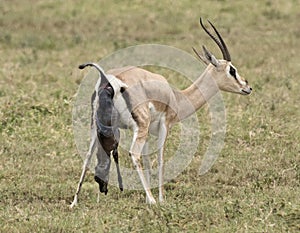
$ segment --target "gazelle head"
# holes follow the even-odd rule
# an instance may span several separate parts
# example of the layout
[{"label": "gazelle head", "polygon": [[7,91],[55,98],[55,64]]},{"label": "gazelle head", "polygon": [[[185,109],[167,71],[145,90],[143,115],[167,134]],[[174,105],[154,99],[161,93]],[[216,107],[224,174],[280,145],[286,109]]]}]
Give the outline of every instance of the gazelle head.
[{"label": "gazelle head", "polygon": [[210,53],[204,45],[203,48],[203,55],[200,55],[194,47],[193,49],[197,56],[208,66],[207,69],[211,73],[217,84],[220,90],[236,93],[244,95],[247,95],[251,93],[252,89],[248,84],[247,80],[243,79],[238,73],[236,68],[232,65],[231,61],[231,57],[226,45],[224,41],[219,33],[212,23],[208,21],[214,30],[218,38],[218,39],[209,32],[204,26],[200,17],[200,24],[206,33],[213,39],[220,49],[223,55],[223,59],[217,59],[211,52]]}]

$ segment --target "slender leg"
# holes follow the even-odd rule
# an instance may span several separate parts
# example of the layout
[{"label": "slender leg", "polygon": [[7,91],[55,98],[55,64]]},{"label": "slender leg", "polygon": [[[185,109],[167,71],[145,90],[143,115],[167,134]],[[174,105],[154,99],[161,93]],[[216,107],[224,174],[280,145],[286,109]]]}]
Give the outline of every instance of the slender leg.
[{"label": "slender leg", "polygon": [[123,190],[123,184],[120,170],[119,165],[118,156],[118,152],[117,148],[113,150],[113,156],[116,166],[118,178],[119,187],[122,192]]},{"label": "slender leg", "polygon": [[148,148],[149,150],[149,145],[147,140],[143,148],[142,152],[143,164],[144,166],[146,179],[150,187],[151,180],[150,182],[151,169],[151,166],[150,157],[148,153],[149,153]]},{"label": "slender leg", "polygon": [[97,157],[98,163],[96,167],[95,168],[95,180],[99,185],[99,189],[101,193],[105,193],[105,195],[106,195],[108,191],[107,187],[109,179],[109,173],[111,162],[111,160],[110,155],[105,152],[100,142],[98,140],[98,143],[97,148],[98,146]]},{"label": "slender leg", "polygon": [[87,152],[86,158],[84,162],[80,179],[78,185],[73,201],[70,206],[70,208],[72,208],[77,204],[78,200],[78,196],[85,177],[86,172],[90,163],[93,153],[95,148],[97,137],[95,132],[92,132],[92,137],[88,153]]},{"label": "slender leg", "polygon": [[[143,148],[142,154],[144,169],[145,171],[146,181],[148,184],[150,188],[151,186],[151,165],[149,153],[148,149],[149,143],[147,140]],[[150,202],[146,196],[146,203],[150,203]]]},{"label": "slender leg", "polygon": [[[140,138],[134,135],[134,139],[131,147],[130,154],[131,155],[134,166],[135,167],[137,171],[143,186],[146,193],[147,200],[149,201],[149,204],[155,204],[156,202],[152,194],[148,183],[145,178],[140,161],[141,153],[144,145],[146,141],[146,137],[140,137]],[[138,139],[135,140],[135,137],[136,138]]]},{"label": "slender leg", "polygon": [[163,202],[164,200],[163,190],[164,178],[164,146],[167,135],[167,129],[166,125],[162,122],[161,122],[159,131],[158,140],[158,156],[159,174],[159,202]]}]

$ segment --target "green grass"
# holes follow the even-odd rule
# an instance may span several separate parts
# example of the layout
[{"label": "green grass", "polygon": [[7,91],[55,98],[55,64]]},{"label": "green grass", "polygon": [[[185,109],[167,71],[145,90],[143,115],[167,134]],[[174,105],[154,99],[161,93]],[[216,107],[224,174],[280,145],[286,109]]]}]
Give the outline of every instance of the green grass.
[{"label": "green grass", "polygon": [[[299,145],[300,133],[300,99],[299,90],[300,62],[299,58],[300,38],[298,0],[254,1],[137,1],[57,0],[30,1],[2,0],[0,4],[0,159],[0,232],[300,232],[300,149]],[[72,106],[76,92],[85,73],[77,69],[78,64],[87,61],[97,61],[120,48],[147,43],[156,43],[170,45],[192,53],[192,46],[199,48],[204,44],[219,57],[221,53],[200,28],[198,21],[200,16],[210,19],[219,28],[231,51],[233,63],[248,80],[254,89],[253,94],[247,97],[224,93],[227,115],[227,130],[225,146],[218,160],[210,172],[204,176],[198,176],[198,169],[210,137],[209,119],[207,107],[200,110],[198,115],[202,134],[198,151],[190,166],[179,176],[166,185],[166,204],[151,206],[146,205],[143,191],[125,191],[121,194],[115,187],[111,187],[107,196],[101,196],[101,202],[97,203],[97,186],[93,179],[93,174],[89,172],[81,193],[78,207],[70,211],[68,206],[72,200],[81,171],[82,161],[77,152],[72,129]],[[177,147],[168,141],[167,153]],[[122,154],[121,161],[128,161],[128,155]],[[157,196],[158,192],[155,188],[152,193]]]}]

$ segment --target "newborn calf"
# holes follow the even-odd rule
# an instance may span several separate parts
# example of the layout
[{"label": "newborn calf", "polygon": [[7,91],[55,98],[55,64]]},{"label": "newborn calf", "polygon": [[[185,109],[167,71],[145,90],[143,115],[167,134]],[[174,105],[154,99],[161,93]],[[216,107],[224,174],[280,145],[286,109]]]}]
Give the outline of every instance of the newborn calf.
[{"label": "newborn calf", "polygon": [[[97,132],[97,136],[100,143],[101,147],[98,146],[97,156],[98,164],[95,169],[95,181],[99,184],[99,188],[100,192],[107,194],[107,186],[109,177],[110,161],[110,155],[112,152],[117,168],[119,182],[119,186],[121,191],[123,190],[123,186],[118,164],[118,146],[120,135],[120,133],[117,125],[119,116],[114,106],[113,100],[114,94],[114,89],[105,76],[101,71],[101,82],[93,94],[92,99],[92,122],[95,111],[95,115],[94,119],[96,123]],[[93,108],[96,104],[96,109]]]},{"label": "newborn calf", "polygon": [[118,161],[118,145],[120,137],[120,133],[118,127],[118,122],[119,114],[115,108],[113,100],[116,94],[119,94],[124,91],[127,86],[113,75],[106,75],[99,65],[92,63],[86,63],[79,66],[80,70],[88,66],[93,66],[99,71],[100,75],[91,99],[92,110],[91,125],[91,140],[89,148],[83,167],[81,176],[74,199],[70,207],[71,208],[77,204],[79,194],[87,169],[89,165],[95,148],[97,147],[97,157],[98,163],[95,169],[95,180],[99,185],[100,192],[107,194],[107,187],[109,176],[109,172],[111,161],[110,156],[112,153],[116,165],[118,176],[119,187],[122,192],[123,186]]}]

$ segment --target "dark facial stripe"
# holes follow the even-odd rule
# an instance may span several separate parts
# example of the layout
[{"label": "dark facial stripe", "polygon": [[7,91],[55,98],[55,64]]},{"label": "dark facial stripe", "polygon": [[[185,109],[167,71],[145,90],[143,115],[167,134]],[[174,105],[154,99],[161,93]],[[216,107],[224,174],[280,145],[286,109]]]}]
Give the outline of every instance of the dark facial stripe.
[{"label": "dark facial stripe", "polygon": [[236,73],[236,69],[234,67],[230,66],[230,68],[229,72],[232,77],[234,77],[234,78],[238,84],[239,86],[243,86],[242,85],[237,78]]},{"label": "dark facial stripe", "polygon": [[230,65],[230,70],[229,71],[230,75],[234,77],[236,80],[236,70],[231,66]]}]

